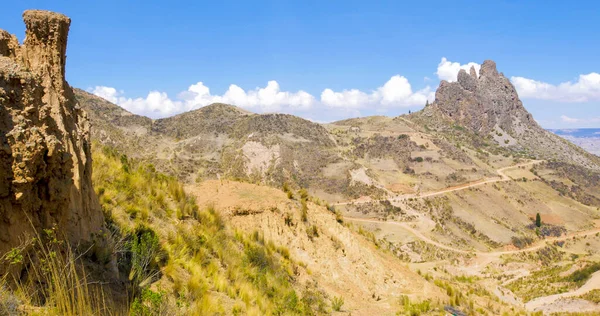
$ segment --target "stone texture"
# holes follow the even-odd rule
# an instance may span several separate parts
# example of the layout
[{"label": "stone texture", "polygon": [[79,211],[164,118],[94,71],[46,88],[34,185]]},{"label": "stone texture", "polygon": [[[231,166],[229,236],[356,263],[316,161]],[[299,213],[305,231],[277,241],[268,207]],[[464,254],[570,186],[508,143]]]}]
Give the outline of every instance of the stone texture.
[{"label": "stone texture", "polygon": [[19,44],[17,38],[4,30],[0,30],[0,56],[6,56],[15,59],[19,56],[20,50]]},{"label": "stone texture", "polygon": [[478,77],[473,66],[470,70],[470,75],[463,70],[458,71],[457,82],[442,81],[436,92],[436,100],[428,107],[424,109],[422,115],[429,120],[428,124],[436,125],[442,129],[450,124],[463,126],[472,133],[480,135],[482,139],[490,136],[503,147],[511,147],[514,151],[525,152],[537,158],[555,160],[572,163],[596,170],[600,170],[600,158],[590,154],[562,140],[558,137],[540,127],[523,105],[519,98],[516,90],[510,81],[501,73],[497,71],[495,61],[487,60],[482,64]]},{"label": "stone texture", "polygon": [[476,71],[474,66],[471,66],[470,71],[470,75],[476,79],[478,78]]},{"label": "stone texture", "polygon": [[0,220],[0,255],[18,245],[41,229],[56,227],[58,232],[74,244],[91,239],[92,234],[102,229],[103,217],[91,183],[92,166],[90,146],[90,129],[86,114],[79,107],[71,88],[65,80],[66,48],[70,19],[63,15],[45,11],[26,11],[23,16],[26,26],[26,37],[23,46],[19,47],[16,37],[0,30]]},{"label": "stone texture", "polygon": [[531,115],[526,111],[518,97],[516,90],[509,80],[496,70],[496,63],[487,59],[481,67],[479,77],[473,75],[475,71],[472,67],[469,75],[464,69],[459,71],[457,82],[449,82],[443,81],[436,92],[436,99],[433,106],[444,114],[474,132],[485,134],[489,133],[497,126],[509,132],[514,130],[514,123],[518,121],[528,125],[538,126]]}]

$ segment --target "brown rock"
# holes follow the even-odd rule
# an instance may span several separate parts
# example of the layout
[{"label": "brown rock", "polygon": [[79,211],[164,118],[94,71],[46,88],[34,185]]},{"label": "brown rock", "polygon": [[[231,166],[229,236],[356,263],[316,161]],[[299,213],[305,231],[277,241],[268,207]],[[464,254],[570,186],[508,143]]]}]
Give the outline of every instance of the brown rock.
[{"label": "brown rock", "polygon": [[491,77],[498,76],[498,73],[496,68],[496,64],[494,61],[490,60],[485,60],[481,67],[480,72],[480,76],[482,76],[486,75]]},{"label": "brown rock", "polygon": [[[434,108],[476,133],[487,134],[497,127],[510,133],[516,128],[516,123],[539,128],[537,124],[523,106],[514,87],[509,80],[497,71],[495,62],[487,59],[483,64],[478,78],[468,74],[463,69],[459,71],[457,82],[442,82],[436,93],[436,99],[434,103]],[[474,73],[474,68],[469,72]]]},{"label": "brown rock", "polygon": [[[451,82],[442,81],[436,92],[436,101],[422,111],[426,117],[434,118],[438,125],[442,129],[449,125],[459,125],[465,127],[472,135],[479,135],[478,140],[493,139],[501,146],[508,147],[518,152],[526,152],[541,159],[551,159],[571,163],[575,163],[588,168],[599,170],[598,157],[592,155],[565,142],[539,126],[530,113],[526,110],[510,80],[497,71],[495,62],[487,59],[482,65],[478,77],[472,75],[475,69],[471,68],[469,76],[463,69],[459,72],[457,82]],[[509,138],[498,137],[502,135]]]},{"label": "brown rock", "polygon": [[476,78],[466,73],[465,69],[461,69],[458,74],[457,80],[462,87],[467,90],[473,92],[476,90],[477,84]]},{"label": "brown rock", "polygon": [[0,30],[0,56],[9,57],[15,59],[19,54],[19,44],[17,38],[4,30]]},{"label": "brown rock", "polygon": [[471,66],[470,71],[470,75],[476,79],[478,78],[476,71],[474,66]]},{"label": "brown rock", "polygon": [[4,232],[0,246],[0,255],[33,236],[42,229],[55,227],[60,234],[74,244],[89,240],[93,234],[101,229],[103,217],[91,183],[92,166],[90,146],[90,128],[84,112],[78,108],[71,88],[65,80],[66,45],[70,19],[63,15],[45,11],[26,11],[23,16],[26,26],[26,38],[23,46],[19,47],[14,36],[7,36],[5,31],[0,31],[0,68],[0,202],[0,231]]}]

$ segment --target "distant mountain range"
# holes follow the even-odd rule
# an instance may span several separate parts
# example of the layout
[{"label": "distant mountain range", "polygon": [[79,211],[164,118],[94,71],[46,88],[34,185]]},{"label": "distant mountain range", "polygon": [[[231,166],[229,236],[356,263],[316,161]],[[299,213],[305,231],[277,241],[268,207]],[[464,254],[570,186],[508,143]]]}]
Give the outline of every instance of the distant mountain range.
[{"label": "distant mountain range", "polygon": [[566,139],[581,147],[591,153],[596,155],[600,155],[600,128],[580,128],[578,129],[549,129],[549,131]]},{"label": "distant mountain range", "polygon": [[580,138],[600,138],[600,128],[582,128],[578,129],[550,129],[548,130],[560,136],[570,136]]}]

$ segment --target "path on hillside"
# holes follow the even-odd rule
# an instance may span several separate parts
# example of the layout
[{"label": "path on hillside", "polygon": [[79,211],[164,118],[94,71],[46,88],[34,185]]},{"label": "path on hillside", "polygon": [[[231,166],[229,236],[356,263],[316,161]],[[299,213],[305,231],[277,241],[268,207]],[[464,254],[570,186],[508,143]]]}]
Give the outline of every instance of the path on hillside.
[{"label": "path on hillside", "polygon": [[365,203],[384,201],[398,202],[414,198],[424,198],[467,189],[491,183],[511,181],[512,179],[507,175],[504,172],[508,170],[513,169],[534,165],[542,162],[545,160],[534,160],[528,162],[501,168],[496,170],[499,177],[488,179],[480,180],[453,187],[450,187],[442,190],[420,194],[419,193],[403,195],[399,195],[385,199],[375,200],[370,199],[368,200],[358,200],[336,203],[332,205],[366,204]]},{"label": "path on hillside", "polygon": [[525,248],[514,250],[496,251],[488,252],[473,250],[466,250],[452,247],[438,242],[431,239],[409,225],[409,222],[384,221],[375,219],[348,217],[343,217],[346,219],[351,221],[360,222],[382,224],[389,224],[399,226],[408,231],[421,240],[425,242],[443,249],[459,253],[468,254],[472,254],[483,257],[499,257],[502,255],[515,254],[529,252],[538,250],[555,241],[563,241],[575,237],[580,237],[592,235],[600,233],[600,227],[585,231],[578,232],[557,237],[546,238],[535,243]]},{"label": "path on hillside", "polygon": [[[577,289],[568,292],[541,297],[536,298],[530,301],[525,304],[526,309],[530,311],[534,311],[539,308],[550,305],[558,300],[562,298],[571,298],[580,296],[585,294],[591,291],[596,289],[600,289],[600,271],[596,271],[591,277],[584,285]],[[556,310],[556,312],[560,312],[560,310]]]}]

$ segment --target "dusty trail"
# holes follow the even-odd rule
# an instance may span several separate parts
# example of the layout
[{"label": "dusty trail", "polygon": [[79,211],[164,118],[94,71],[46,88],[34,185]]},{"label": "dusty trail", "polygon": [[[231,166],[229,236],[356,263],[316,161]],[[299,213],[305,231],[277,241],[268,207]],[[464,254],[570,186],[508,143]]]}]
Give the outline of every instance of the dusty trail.
[{"label": "dusty trail", "polygon": [[[593,273],[592,277],[584,284],[584,285],[577,289],[564,293],[541,297],[539,297],[530,301],[525,304],[526,309],[530,311],[536,311],[540,309],[551,305],[560,299],[564,298],[568,298],[580,296],[585,294],[591,291],[596,289],[600,289],[600,271]],[[554,307],[555,309],[549,312],[560,312],[562,311],[559,305],[558,307]]]},{"label": "dusty trail", "polygon": [[418,238],[425,242],[443,249],[465,254],[472,254],[481,257],[499,257],[502,255],[515,254],[529,252],[538,250],[553,242],[566,240],[575,237],[580,237],[592,235],[600,232],[600,228],[579,232],[558,237],[547,238],[539,241],[525,248],[514,250],[497,251],[487,252],[472,250],[471,251],[452,247],[438,242],[431,239],[409,225],[409,222],[381,221],[381,220],[361,218],[345,217],[345,219],[356,222],[375,223],[379,224],[384,223],[399,226],[408,231]]},{"label": "dusty trail", "polygon": [[[503,255],[517,254],[536,251],[556,241],[562,241],[576,237],[583,237],[600,233],[600,223],[596,223],[597,227],[593,229],[541,240],[525,248],[513,250],[489,251],[465,250],[446,245],[431,239],[416,229],[411,226],[411,222],[384,221],[376,219],[345,217],[346,220],[357,222],[382,224],[383,223],[398,226],[407,231],[422,241],[440,248],[458,253],[474,255],[477,258],[471,264],[475,266],[485,266],[489,263],[499,259]],[[529,311],[541,311],[548,313],[568,311],[574,308],[571,304],[581,304],[578,302],[564,302],[560,299],[574,298],[585,294],[596,289],[600,289],[600,271],[598,271],[580,288],[564,293],[546,296],[537,298],[525,304],[525,308]],[[422,194],[414,194],[398,196],[386,199],[391,202],[402,202],[412,198],[425,198],[467,189],[491,183],[510,181],[512,180],[504,171],[534,165],[543,162],[543,160],[536,160],[498,169],[497,168],[498,178],[482,180],[433,192]],[[335,205],[361,204],[380,200],[364,200],[362,201],[356,201],[340,203]],[[576,306],[578,309],[582,306]],[[598,311],[595,307],[593,310]]]},{"label": "dusty trail", "polygon": [[416,194],[400,195],[385,199],[377,200],[367,199],[369,200],[352,201],[337,203],[332,205],[364,204],[366,203],[382,201],[398,202],[414,198],[424,198],[467,189],[491,183],[511,181],[512,179],[503,172],[512,169],[534,165],[543,162],[543,160],[535,160],[532,161],[502,168],[496,170],[499,177],[490,179],[482,180],[444,189],[439,191],[430,192],[422,194]]}]

